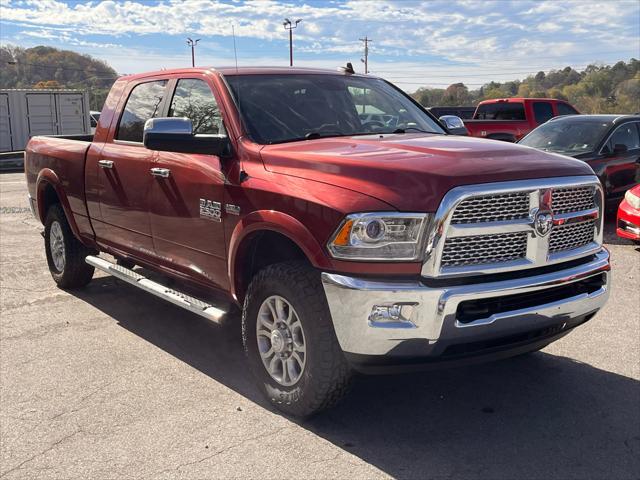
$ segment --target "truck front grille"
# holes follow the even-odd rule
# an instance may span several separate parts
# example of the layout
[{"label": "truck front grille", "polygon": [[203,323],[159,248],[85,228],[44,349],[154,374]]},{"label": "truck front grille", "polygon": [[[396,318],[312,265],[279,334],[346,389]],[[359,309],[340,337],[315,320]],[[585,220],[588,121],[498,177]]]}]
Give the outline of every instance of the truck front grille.
[{"label": "truck front grille", "polygon": [[442,256],[442,266],[456,266],[475,265],[487,263],[505,262],[525,257],[527,246],[527,232],[522,232],[512,233],[450,238],[446,240]]},{"label": "truck front grille", "polygon": [[562,214],[587,210],[595,208],[594,199],[594,187],[588,187],[568,188],[556,189],[552,191],[551,209],[554,214]]},{"label": "truck front grille", "polygon": [[446,195],[436,215],[435,224],[440,227],[433,237],[422,272],[425,277],[454,276],[508,271],[525,268],[542,267],[549,264],[576,259],[596,252],[602,245],[602,189],[596,177],[565,177],[567,178],[531,180],[457,187]]},{"label": "truck front grille", "polygon": [[529,196],[527,192],[516,192],[497,195],[490,195],[474,197],[462,201],[456,209],[451,221],[451,223],[456,224],[487,222],[503,221],[528,218],[529,212]]},{"label": "truck front grille", "polygon": [[575,249],[587,245],[592,242],[594,237],[595,224],[594,220],[580,223],[558,226],[553,229],[550,236],[549,245],[549,252],[552,253]]}]

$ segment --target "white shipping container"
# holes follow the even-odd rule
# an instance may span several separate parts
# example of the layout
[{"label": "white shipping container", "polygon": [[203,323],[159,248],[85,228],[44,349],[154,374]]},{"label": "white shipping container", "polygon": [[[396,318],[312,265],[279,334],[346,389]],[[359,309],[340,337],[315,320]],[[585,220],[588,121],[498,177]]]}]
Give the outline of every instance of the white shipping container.
[{"label": "white shipping container", "polygon": [[60,135],[87,134],[91,133],[87,92],[81,90],[7,89],[0,89],[0,153],[24,150],[31,136],[38,135]]}]

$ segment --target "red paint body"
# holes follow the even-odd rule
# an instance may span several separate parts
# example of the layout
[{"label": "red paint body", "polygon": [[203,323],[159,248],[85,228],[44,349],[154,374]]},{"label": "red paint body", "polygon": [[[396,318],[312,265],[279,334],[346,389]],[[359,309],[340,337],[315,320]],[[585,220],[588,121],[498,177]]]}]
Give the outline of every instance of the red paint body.
[{"label": "red paint body", "polygon": [[[634,228],[640,230],[640,209],[635,208],[628,203],[626,199],[623,199],[618,208],[617,215],[617,223],[618,227],[616,232],[618,236],[636,241],[640,241],[640,233],[635,233],[626,229],[619,228],[621,221],[627,222],[629,224]],[[640,183],[630,190],[636,197],[640,197]]]},{"label": "red paint body", "polygon": [[[496,99],[486,100],[479,103],[472,120],[464,120],[464,124],[468,131],[470,136],[484,138],[501,140],[516,141],[522,138],[532,130],[544,122],[537,122],[534,111],[535,102],[548,103],[552,109],[553,117],[564,114],[558,110],[558,105],[563,104],[577,112],[569,103],[561,100],[542,98],[509,98],[507,99]],[[524,108],[525,120],[520,120],[482,119],[479,115],[482,106],[505,103],[512,104],[521,104]]]},{"label": "red paint body", "polygon": [[[44,193],[51,185],[62,202],[75,234],[87,245],[120,256],[127,256],[142,265],[205,288],[213,288],[241,300],[239,285],[246,244],[257,232],[274,231],[294,241],[316,269],[360,275],[420,276],[421,263],[351,262],[335,260],[327,253],[326,243],[347,213],[369,211],[435,212],[445,192],[458,185],[535,178],[594,174],[591,168],[583,162],[514,145],[469,138],[429,134],[398,134],[310,140],[277,145],[259,146],[247,137],[224,79],[224,74],[306,73],[339,75],[343,73],[294,69],[213,69],[195,68],[124,77],[115,83],[104,106],[93,142],[35,136],[27,146],[25,167],[30,195],[36,199],[41,220],[45,216]],[[137,84],[155,79],[172,80],[184,78],[204,78],[214,93],[233,148],[232,158],[152,151],[140,144],[122,143],[113,137],[128,94]],[[199,198],[210,199],[222,203],[222,223],[200,218]],[[148,174],[151,167],[171,168],[171,178],[158,178]],[[113,160],[115,167],[108,171],[97,166],[100,159]],[[225,214],[224,204],[240,206],[240,215]]]}]

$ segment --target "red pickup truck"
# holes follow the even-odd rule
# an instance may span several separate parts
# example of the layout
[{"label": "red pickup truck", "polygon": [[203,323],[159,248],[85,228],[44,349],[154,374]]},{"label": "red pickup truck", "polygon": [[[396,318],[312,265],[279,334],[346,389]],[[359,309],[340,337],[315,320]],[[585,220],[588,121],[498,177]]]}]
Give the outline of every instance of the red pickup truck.
[{"label": "red pickup truck", "polygon": [[[116,81],[106,101],[94,137],[33,137],[27,146],[25,163],[30,206],[43,224],[48,269],[61,289],[81,288],[90,282],[96,268],[212,321],[238,321],[249,366],[266,396],[285,413],[306,417],[335,403],[346,390],[353,371],[376,372],[502,358],[540,349],[593,317],[609,297],[609,255],[602,245],[602,191],[598,179],[584,162],[516,145],[450,135],[427,111],[396,87],[381,79],[343,72],[282,68],[195,68],[126,76]],[[372,111],[391,117],[393,126],[371,119]]]},{"label": "red pickup truck", "polygon": [[532,130],[555,116],[580,114],[577,110],[567,102],[560,100],[544,98],[507,98],[487,100],[479,103],[473,116],[473,120],[463,120],[470,136],[515,142],[522,138]]}]

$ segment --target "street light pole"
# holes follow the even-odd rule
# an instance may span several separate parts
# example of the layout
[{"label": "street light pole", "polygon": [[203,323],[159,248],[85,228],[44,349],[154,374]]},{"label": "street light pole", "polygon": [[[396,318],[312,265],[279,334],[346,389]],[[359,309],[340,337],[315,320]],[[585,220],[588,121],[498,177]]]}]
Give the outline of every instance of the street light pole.
[{"label": "street light pole", "polygon": [[295,29],[302,20],[300,18],[294,22],[285,17],[283,24],[284,28],[289,31],[289,48],[290,66],[293,66],[293,39],[292,30]]},{"label": "street light pole", "polygon": [[187,43],[191,48],[192,67],[195,67],[195,47],[200,40],[200,39],[193,40],[190,38],[188,38]]}]

